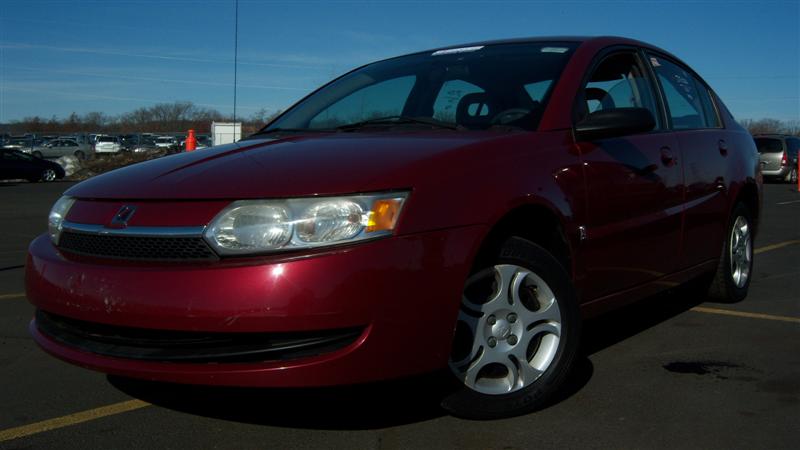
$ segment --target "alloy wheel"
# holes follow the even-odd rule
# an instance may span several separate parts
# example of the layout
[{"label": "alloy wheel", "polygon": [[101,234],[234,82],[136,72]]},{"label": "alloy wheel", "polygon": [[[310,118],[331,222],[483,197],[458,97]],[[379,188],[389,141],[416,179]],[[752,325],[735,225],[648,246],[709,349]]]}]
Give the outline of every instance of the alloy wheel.
[{"label": "alloy wheel", "polygon": [[738,216],[733,225],[731,232],[729,247],[729,253],[731,277],[736,287],[741,288],[746,284],[750,274],[752,258],[752,245],[751,230],[748,222],[746,218],[742,216]]},{"label": "alloy wheel", "polygon": [[562,315],[553,291],[537,274],[521,266],[509,264],[500,264],[479,272],[467,280],[462,298],[456,333],[456,343],[449,365],[454,374],[469,388],[480,393],[494,395],[506,394],[525,388],[541,377],[551,364],[559,347],[561,333]]}]

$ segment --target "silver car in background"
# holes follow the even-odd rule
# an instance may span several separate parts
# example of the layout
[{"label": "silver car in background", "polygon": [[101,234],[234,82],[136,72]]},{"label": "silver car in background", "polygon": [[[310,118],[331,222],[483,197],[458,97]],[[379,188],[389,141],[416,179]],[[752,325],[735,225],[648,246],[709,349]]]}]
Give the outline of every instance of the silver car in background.
[{"label": "silver car in background", "polygon": [[122,146],[118,137],[114,136],[108,136],[102,135],[97,137],[94,145],[94,149],[96,153],[117,153],[122,150]]},{"label": "silver car in background", "polygon": [[30,153],[33,156],[39,158],[58,158],[64,156],[74,156],[81,160],[89,158],[94,155],[94,151],[90,145],[86,144],[80,144],[73,139],[54,139],[41,146],[34,147]]},{"label": "silver car in background", "polygon": [[783,181],[791,183],[797,183],[798,171],[798,152],[800,149],[800,138],[794,136],[790,136],[774,134],[770,135],[765,134],[753,136],[759,154],[762,167],[762,173],[765,178],[776,178]]}]

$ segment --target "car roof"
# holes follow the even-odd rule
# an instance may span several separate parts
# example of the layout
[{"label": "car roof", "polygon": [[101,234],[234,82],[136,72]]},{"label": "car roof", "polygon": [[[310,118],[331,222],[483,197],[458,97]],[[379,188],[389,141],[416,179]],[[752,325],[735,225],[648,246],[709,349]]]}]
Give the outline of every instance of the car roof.
[{"label": "car roof", "polygon": [[425,51],[411,53],[424,53],[463,47],[481,46],[522,43],[566,42],[580,43],[601,42],[610,45],[632,45],[652,49],[673,57],[670,53],[660,48],[648,43],[629,38],[618,36],[541,36],[539,37],[527,37],[491,40],[473,42],[436,48]]},{"label": "car roof", "polygon": [[480,46],[501,45],[506,44],[560,42],[564,43],[591,44],[595,44],[601,47],[605,47],[617,45],[625,45],[639,47],[658,52],[688,67],[686,63],[673,54],[663,49],[651,44],[641,41],[629,38],[618,36],[602,35],[604,36],[550,36],[528,37],[512,38],[471,42],[445,46],[431,49],[404,54],[380,60],[373,61],[361,67],[367,66],[375,63],[413,55],[428,54],[438,51],[452,49]]}]

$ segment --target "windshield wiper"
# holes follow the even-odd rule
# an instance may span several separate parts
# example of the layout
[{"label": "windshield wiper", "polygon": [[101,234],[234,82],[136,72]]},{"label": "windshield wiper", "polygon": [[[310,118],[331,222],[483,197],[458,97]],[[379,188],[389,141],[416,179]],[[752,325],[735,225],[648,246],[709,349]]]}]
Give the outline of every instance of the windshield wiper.
[{"label": "windshield wiper", "polygon": [[431,126],[437,128],[442,128],[456,130],[461,130],[465,128],[457,124],[443,121],[431,118],[419,117],[415,117],[398,115],[396,116],[388,116],[365,120],[336,127],[337,130],[344,131],[351,131],[372,125],[384,125],[407,124],[421,124]]}]

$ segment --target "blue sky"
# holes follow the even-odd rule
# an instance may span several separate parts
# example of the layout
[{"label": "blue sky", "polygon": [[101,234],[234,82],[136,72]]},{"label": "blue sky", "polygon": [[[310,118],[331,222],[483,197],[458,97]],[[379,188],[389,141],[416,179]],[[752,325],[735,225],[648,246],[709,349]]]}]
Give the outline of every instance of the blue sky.
[{"label": "blue sky", "polygon": [[[679,1],[437,1],[274,1],[239,0],[239,63],[238,114],[249,115],[260,109],[276,110],[286,108],[312,89],[355,66],[382,58],[429,48],[486,39],[549,35],[622,35],[653,43],[681,57],[705,78],[739,119],[769,117],[784,120],[800,120],[800,1]],[[232,112],[234,25],[234,1],[128,0],[0,0],[0,123],[35,115],[46,117],[98,111],[112,115],[160,102],[186,100],[227,113]]]}]

